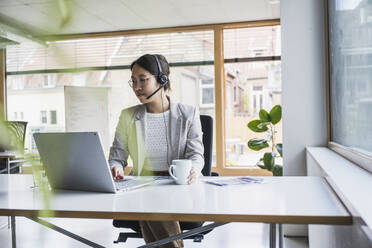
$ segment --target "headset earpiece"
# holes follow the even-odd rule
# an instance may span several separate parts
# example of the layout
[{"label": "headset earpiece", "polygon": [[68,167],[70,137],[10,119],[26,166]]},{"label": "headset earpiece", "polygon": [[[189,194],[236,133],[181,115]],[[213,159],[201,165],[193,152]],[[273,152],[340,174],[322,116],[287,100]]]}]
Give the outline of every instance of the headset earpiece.
[{"label": "headset earpiece", "polygon": [[162,70],[161,65],[158,59],[157,55],[153,55],[155,58],[157,64],[158,70],[158,74],[157,81],[163,86],[165,86],[169,81],[168,77]]},{"label": "headset earpiece", "polygon": [[158,80],[160,84],[165,85],[167,84],[169,80],[168,81],[168,76],[166,74],[162,73],[159,75],[159,80]]}]

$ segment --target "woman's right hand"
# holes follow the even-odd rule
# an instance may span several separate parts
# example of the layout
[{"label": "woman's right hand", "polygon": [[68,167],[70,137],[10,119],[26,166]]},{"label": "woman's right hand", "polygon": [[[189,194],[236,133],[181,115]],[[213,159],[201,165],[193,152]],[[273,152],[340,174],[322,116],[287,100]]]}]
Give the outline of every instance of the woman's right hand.
[{"label": "woman's right hand", "polygon": [[113,166],[111,168],[111,172],[114,180],[115,179],[124,179],[124,175],[123,175],[120,170],[117,166]]}]

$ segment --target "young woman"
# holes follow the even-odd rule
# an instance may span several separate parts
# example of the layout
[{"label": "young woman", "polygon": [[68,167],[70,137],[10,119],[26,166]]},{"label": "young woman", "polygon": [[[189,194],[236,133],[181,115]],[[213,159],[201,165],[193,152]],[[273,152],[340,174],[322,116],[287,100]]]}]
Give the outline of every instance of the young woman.
[{"label": "young woman", "polygon": [[[121,113],[117,127],[114,141],[110,150],[109,161],[113,177],[117,179],[123,178],[123,169],[127,164],[127,157],[131,156],[133,163],[133,168],[130,174],[138,176],[151,175],[168,175],[168,169],[173,159],[192,159],[192,169],[188,178],[188,184],[194,183],[201,172],[204,165],[202,135],[199,112],[197,108],[190,106],[173,102],[164,92],[170,90],[169,73],[169,65],[164,56],[146,54],[134,61],[130,66],[132,74],[129,83],[138,99],[142,104],[125,109]],[[147,244],[148,243],[181,233],[178,221],[140,221],[141,230]],[[178,240],[163,247],[183,247],[183,240]]]}]

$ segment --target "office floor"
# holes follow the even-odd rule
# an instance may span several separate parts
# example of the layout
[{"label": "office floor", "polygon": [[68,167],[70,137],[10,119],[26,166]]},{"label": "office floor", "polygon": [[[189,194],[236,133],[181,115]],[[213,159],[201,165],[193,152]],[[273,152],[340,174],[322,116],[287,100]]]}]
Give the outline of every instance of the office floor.
[{"label": "office floor", "polygon": [[[202,248],[206,247],[221,248],[235,248],[246,247],[255,248],[268,247],[268,225],[253,223],[231,223],[215,229],[205,237],[202,243],[195,243],[191,240],[185,240],[185,247],[190,248]],[[120,229],[112,227],[112,220],[72,219],[48,219],[50,222],[106,247],[118,248],[123,247],[135,247],[145,244],[141,239],[130,239],[125,243],[117,244],[113,244],[113,240],[117,238]],[[16,217],[17,235],[17,248],[40,248],[44,247],[63,248],[88,247],[81,243],[32,221],[22,217]],[[298,238],[292,239],[284,238],[284,247],[289,248],[308,248],[306,240]],[[11,247],[11,233],[9,228],[5,227],[0,230],[0,247],[4,248]],[[5,223],[4,217],[1,217],[0,224]]]}]

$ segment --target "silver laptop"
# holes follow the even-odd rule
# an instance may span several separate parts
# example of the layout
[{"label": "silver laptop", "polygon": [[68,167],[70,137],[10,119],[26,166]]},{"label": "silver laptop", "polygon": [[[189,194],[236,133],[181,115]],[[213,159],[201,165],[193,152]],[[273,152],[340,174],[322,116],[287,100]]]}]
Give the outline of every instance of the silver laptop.
[{"label": "silver laptop", "polygon": [[76,190],[100,192],[113,192],[130,190],[148,185],[156,182],[171,180],[165,177],[125,177],[124,180],[113,180],[109,166],[104,154],[104,152],[98,132],[71,132],[69,133],[36,133],[33,135],[40,155],[41,161],[44,167],[50,184],[53,189],[59,189]]}]

